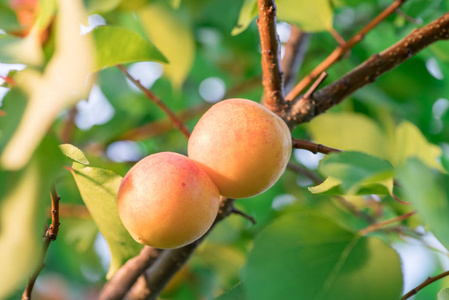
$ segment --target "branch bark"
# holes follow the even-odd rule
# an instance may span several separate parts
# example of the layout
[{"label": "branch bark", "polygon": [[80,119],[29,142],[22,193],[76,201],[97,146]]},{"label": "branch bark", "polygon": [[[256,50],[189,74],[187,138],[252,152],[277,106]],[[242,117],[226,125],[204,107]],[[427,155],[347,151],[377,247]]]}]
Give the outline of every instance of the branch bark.
[{"label": "branch bark", "polygon": [[100,293],[99,300],[114,300],[122,299],[131,288],[141,274],[154,263],[165,250],[157,249],[146,245],[141,251],[138,256],[128,260],[117,272],[105,285]]},{"label": "branch bark", "polygon": [[36,268],[30,276],[28,282],[24,291],[22,295],[22,300],[30,300],[32,295],[32,291],[37,278],[42,270],[45,266],[45,259],[49,246],[52,241],[56,240],[59,229],[59,203],[60,197],[57,193],[55,186],[53,186],[50,192],[52,207],[52,220],[50,225],[45,231],[43,238],[43,242],[42,246],[40,259],[36,267]]},{"label": "branch bark", "polygon": [[292,144],[293,148],[307,150],[315,154],[319,153],[328,154],[336,152],[342,152],[342,150],[337,149],[325,146],[321,144],[317,144],[309,141],[296,139],[292,139]]},{"label": "branch bark", "polygon": [[333,106],[338,104],[357,90],[368,84],[372,83],[381,75],[392,69],[418,53],[419,51],[440,40],[445,40],[449,39],[449,13],[445,13],[443,16],[423,27],[415,30],[406,37],[389,48],[380,53],[373,56],[338,80],[316,92],[311,97],[311,99],[299,99],[292,107],[288,114],[283,116],[289,126],[293,127],[298,124],[309,121],[316,116],[326,111]]},{"label": "branch bark", "polygon": [[328,69],[332,65],[336,62],[350,49],[363,39],[363,37],[385,19],[399,8],[406,0],[396,0],[364,27],[347,42],[339,41],[339,46],[324,60],[313,70],[296,85],[289,93],[285,98],[286,102],[290,102],[295,100],[305,88],[317,78],[320,74]]},{"label": "branch bark", "polygon": [[401,300],[405,300],[418,293],[418,291],[419,291],[428,285],[436,281],[449,275],[449,271],[447,271],[433,277],[428,277],[425,281],[415,288],[410,291],[406,294],[399,299]]},{"label": "branch bark", "polygon": [[261,44],[262,61],[261,61],[263,77],[262,82],[264,89],[264,105],[274,112],[278,114],[285,110],[283,73],[281,69],[280,56],[280,44],[278,36],[276,32],[276,8],[274,0],[258,0],[259,19],[257,21]]},{"label": "branch bark", "polygon": [[232,199],[222,197],[220,201],[220,208],[217,217],[208,233],[198,240],[186,246],[176,249],[166,250],[156,262],[139,279],[134,287],[130,291],[127,296],[127,300],[148,299],[156,299],[165,286],[172,277],[185,263],[195,250],[201,243],[207,235],[214,227],[219,222],[225,218],[233,212],[234,206],[233,207],[234,200]]}]

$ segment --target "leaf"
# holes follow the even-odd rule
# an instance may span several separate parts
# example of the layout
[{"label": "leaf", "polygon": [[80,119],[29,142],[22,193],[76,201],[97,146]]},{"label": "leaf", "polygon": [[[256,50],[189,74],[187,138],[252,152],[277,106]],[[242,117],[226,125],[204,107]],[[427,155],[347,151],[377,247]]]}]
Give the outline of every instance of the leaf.
[{"label": "leaf", "polygon": [[191,24],[187,22],[180,16],[180,12],[171,10],[161,4],[156,3],[152,3],[148,7],[139,12],[138,16],[141,23],[150,39],[165,56],[170,63],[164,67],[164,75],[170,80],[173,87],[179,90],[184,82],[192,67],[195,53],[195,46],[193,32]]},{"label": "leaf", "polygon": [[27,36],[23,38],[19,38],[14,36],[8,35],[0,35],[0,59],[2,63],[16,63],[25,64],[33,66],[40,66],[43,62],[44,58],[40,43],[40,32],[36,26],[32,28]]},{"label": "leaf", "polygon": [[[317,0],[313,1],[303,0],[280,0],[276,2],[277,10],[277,19],[284,22],[293,23],[300,27],[303,31],[312,32],[324,31],[332,28],[333,12],[329,0]],[[257,1],[255,0],[245,0],[240,11],[239,18],[237,24],[233,29],[231,33],[232,35],[236,35],[244,31],[258,14]]]},{"label": "leaf", "polygon": [[21,91],[17,88],[12,88],[6,95],[2,102],[2,109],[7,115],[0,117],[0,153],[14,134],[15,131],[19,125],[21,117],[25,109],[27,102],[26,95]]},{"label": "leaf", "polygon": [[441,148],[428,142],[419,129],[413,124],[404,120],[396,129],[395,133],[394,144],[391,161],[394,166],[397,166],[403,163],[409,158],[414,157],[418,158],[429,167],[443,170],[442,165],[438,162],[438,158],[443,154]]},{"label": "leaf", "polygon": [[153,44],[145,40],[138,34],[125,28],[108,26],[99,26],[90,33],[95,43],[96,59],[95,70],[97,71],[103,68],[136,61],[152,61],[167,62],[166,59]]},{"label": "leaf", "polygon": [[365,193],[388,194],[392,194],[393,184],[393,169],[390,163],[384,160],[359,152],[349,152],[333,153],[320,163],[319,169],[321,173],[328,177],[333,178],[331,182],[327,182],[325,186],[321,186],[318,190],[328,191],[330,189],[335,187],[339,180],[342,189],[345,194],[354,195],[360,193],[361,189]]},{"label": "leaf", "polygon": [[6,169],[17,170],[23,167],[28,161],[39,143],[58,114],[62,109],[75,103],[89,94],[93,76],[87,77],[93,66],[93,49],[91,41],[85,36],[81,37],[79,33],[79,24],[85,17],[82,1],[78,0],[68,1],[58,0],[58,21],[56,27],[55,51],[43,74],[27,69],[17,74],[16,81],[19,87],[23,88],[29,96],[29,101],[16,132],[7,145],[0,158],[1,165]]},{"label": "leaf", "polygon": [[346,151],[357,151],[369,154],[382,158],[388,158],[388,150],[385,146],[385,136],[382,132],[377,124],[367,117],[361,114],[349,113],[326,113],[315,118],[309,123],[308,128],[315,142]]},{"label": "leaf", "polygon": [[0,170],[0,265],[0,277],[2,281],[0,288],[0,299],[5,299],[7,295],[24,283],[35,266],[41,250],[42,236],[46,217],[45,210],[50,204],[50,196],[49,191],[63,165],[63,157],[58,148],[55,140],[45,138],[37,149],[29,163],[22,171],[15,172]]},{"label": "leaf", "polygon": [[257,16],[258,12],[257,1],[255,0],[244,0],[242,7],[241,6],[239,17],[236,26],[232,29],[231,34],[232,36],[237,35],[246,30],[249,25],[253,19]]},{"label": "leaf", "polygon": [[278,18],[283,21],[297,24],[303,31],[310,32],[315,32],[324,31],[332,28],[333,15],[333,11],[331,6],[329,0],[317,0],[313,1],[305,0],[280,0],[276,2],[278,9]]},{"label": "leaf", "polygon": [[449,288],[443,288],[443,290],[442,288],[438,294],[438,300],[449,300]]},{"label": "leaf", "polygon": [[344,193],[340,186],[342,182],[338,178],[328,177],[320,184],[316,186],[308,188],[310,192],[314,194],[335,195],[343,195]]},{"label": "leaf", "polygon": [[0,4],[0,28],[6,31],[14,30],[18,30],[21,26],[18,21],[15,13],[7,6],[1,3]]},{"label": "leaf", "polygon": [[240,282],[231,289],[217,298],[216,300],[243,300],[247,299],[246,297],[244,288],[242,283]]},{"label": "leaf", "polygon": [[449,187],[449,177],[438,173],[426,166],[423,162],[416,158],[408,159],[404,165],[397,170],[398,175],[398,179],[406,197],[407,201],[411,202],[416,209],[418,214],[421,218],[429,227],[434,234],[447,249],[449,249],[449,237],[447,234],[447,228],[449,228],[449,210],[448,193],[446,189]]},{"label": "leaf", "polygon": [[110,11],[116,8],[122,1],[123,0],[85,0],[87,10],[89,14],[100,13],[105,13]]},{"label": "leaf", "polygon": [[130,258],[134,257],[139,253],[143,246],[134,241],[123,225],[118,214],[116,202],[117,194],[122,178],[111,171],[103,169],[91,167],[83,167],[74,163],[72,172],[83,200],[93,219],[101,232],[108,243],[111,253],[111,262],[107,276],[108,279],[112,277],[119,268]]},{"label": "leaf", "polygon": [[321,216],[303,213],[294,213],[283,216],[265,228],[255,240],[253,249],[249,255],[247,266],[244,270],[244,278],[246,294],[250,300],[295,299],[303,299],[318,300],[371,299],[398,300],[402,291],[402,283],[401,264],[398,254],[389,246],[379,239],[372,237],[362,237],[347,230],[330,220]]},{"label": "leaf", "polygon": [[89,165],[89,162],[82,151],[78,148],[70,144],[60,144],[59,147],[63,154],[72,160],[81,164],[85,165]]}]

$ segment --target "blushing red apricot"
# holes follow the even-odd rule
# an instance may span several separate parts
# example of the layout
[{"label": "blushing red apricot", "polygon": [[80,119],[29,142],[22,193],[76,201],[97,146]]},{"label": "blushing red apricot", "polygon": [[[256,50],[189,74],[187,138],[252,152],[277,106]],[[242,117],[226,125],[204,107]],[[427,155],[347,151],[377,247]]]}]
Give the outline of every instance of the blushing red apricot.
[{"label": "blushing red apricot", "polygon": [[195,163],[187,157],[180,154],[169,152],[160,152],[146,157],[133,166],[124,178],[119,188],[117,204],[119,215],[125,227],[137,242],[158,248],[177,248],[190,243],[203,236],[211,226],[217,214],[219,206],[219,194],[217,188],[205,172]]},{"label": "blushing red apricot", "polygon": [[285,170],[291,154],[292,144],[290,130],[283,120],[262,105],[252,101],[243,99],[228,99],[213,105],[201,118],[196,125],[188,141],[188,156],[202,167],[217,186],[221,195],[232,198],[246,198],[262,193],[273,185],[279,178]]}]

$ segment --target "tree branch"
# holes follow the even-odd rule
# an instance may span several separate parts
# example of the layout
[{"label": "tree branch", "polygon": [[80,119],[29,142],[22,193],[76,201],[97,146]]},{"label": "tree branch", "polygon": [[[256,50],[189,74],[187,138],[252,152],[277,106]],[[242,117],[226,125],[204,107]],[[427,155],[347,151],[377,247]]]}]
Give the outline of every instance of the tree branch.
[{"label": "tree branch", "polygon": [[[331,54],[324,60],[313,70],[296,85],[288,94],[285,98],[285,101],[290,102],[296,99],[305,88],[311,83],[323,72],[336,62],[350,49],[363,39],[365,35],[390,15],[407,0],[396,0],[356,34],[347,42],[343,43],[344,41],[338,39],[339,44]],[[335,32],[333,35],[335,36]]]},{"label": "tree branch", "polygon": [[53,186],[50,192],[52,207],[52,220],[50,225],[45,231],[43,238],[43,242],[41,251],[41,255],[35,270],[30,274],[28,282],[24,291],[22,295],[22,300],[30,300],[34,286],[36,280],[42,270],[45,266],[45,258],[51,241],[56,240],[59,229],[59,203],[60,197],[57,193],[55,186]]},{"label": "tree branch", "polygon": [[427,25],[419,29],[416,29],[406,37],[389,48],[380,53],[373,56],[338,80],[316,92],[312,96],[312,101],[298,100],[293,106],[291,111],[283,117],[291,127],[297,124],[310,121],[311,119],[337,104],[362,87],[373,82],[381,75],[392,69],[406,60],[415,55],[421,50],[435,42],[441,40],[449,39],[449,13],[445,13],[444,15]]},{"label": "tree branch", "polygon": [[359,231],[360,236],[361,235],[365,235],[372,232],[379,230],[393,223],[399,222],[404,220],[410,217],[416,213],[416,211],[412,211],[394,218],[377,223],[375,223]]},{"label": "tree branch", "polygon": [[307,150],[315,154],[320,153],[327,154],[337,152],[342,152],[342,150],[337,149],[325,146],[321,144],[317,144],[309,141],[296,139],[292,139],[292,147],[298,149],[302,149]]},{"label": "tree branch", "polygon": [[289,91],[293,86],[293,84],[296,80],[297,74],[303,62],[310,39],[310,34],[306,33],[302,31],[296,26],[292,26],[290,36],[288,41],[284,44],[285,52],[281,62],[281,68],[283,72],[284,78],[284,85],[285,91]]},{"label": "tree branch", "polygon": [[114,300],[123,299],[123,298],[133,285],[141,274],[155,262],[165,250],[153,248],[154,247],[145,246],[137,256],[128,260],[117,272],[105,285],[100,293],[99,300]]},{"label": "tree branch", "polygon": [[144,93],[144,95],[152,101],[160,108],[164,111],[174,124],[176,128],[180,130],[187,139],[190,135],[190,131],[180,119],[176,116],[174,112],[172,112],[164,102],[152,92],[141,84],[140,81],[132,77],[127,70],[125,66],[121,65],[117,65],[117,68],[131,81]]},{"label": "tree branch", "polygon": [[285,109],[283,76],[280,61],[280,45],[278,36],[276,32],[276,8],[274,0],[257,0],[259,13],[259,18],[257,22],[260,37],[262,58],[261,62],[263,77],[262,82],[264,89],[264,104],[272,111],[276,113],[280,113]]},{"label": "tree branch", "polygon": [[175,273],[182,267],[195,250],[201,243],[214,226],[233,212],[234,205],[233,207],[234,200],[232,199],[221,197],[220,202],[220,208],[217,216],[211,228],[205,235],[196,241],[186,246],[176,249],[166,250],[154,264],[144,273],[145,281],[143,281],[140,277],[136,284],[127,295],[127,299],[131,300],[142,299],[155,299]]},{"label": "tree branch", "polygon": [[438,275],[433,277],[429,277],[422,283],[418,286],[416,287],[400,298],[400,300],[405,300],[416,294],[422,289],[428,285],[440,279],[449,275],[449,270]]}]

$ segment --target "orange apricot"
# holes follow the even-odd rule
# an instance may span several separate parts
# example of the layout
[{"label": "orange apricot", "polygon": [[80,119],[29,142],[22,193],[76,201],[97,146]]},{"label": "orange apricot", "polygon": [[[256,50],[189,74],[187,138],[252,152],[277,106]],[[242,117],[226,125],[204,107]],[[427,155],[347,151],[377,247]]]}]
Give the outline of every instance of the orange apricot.
[{"label": "orange apricot", "polygon": [[202,167],[217,186],[221,195],[232,198],[246,198],[262,193],[272,186],[284,172],[290,157],[292,149],[292,144],[290,130],[282,119],[262,105],[252,101],[243,99],[228,99],[213,105],[200,119],[196,125],[188,141],[188,156]]},{"label": "orange apricot", "polygon": [[205,172],[195,163],[186,156],[170,152],[160,152],[146,157],[133,166],[124,178],[119,188],[117,204],[119,215],[125,227],[137,242],[158,248],[177,248],[190,243],[204,235],[211,226],[217,214],[219,206],[219,194],[217,188]]}]

